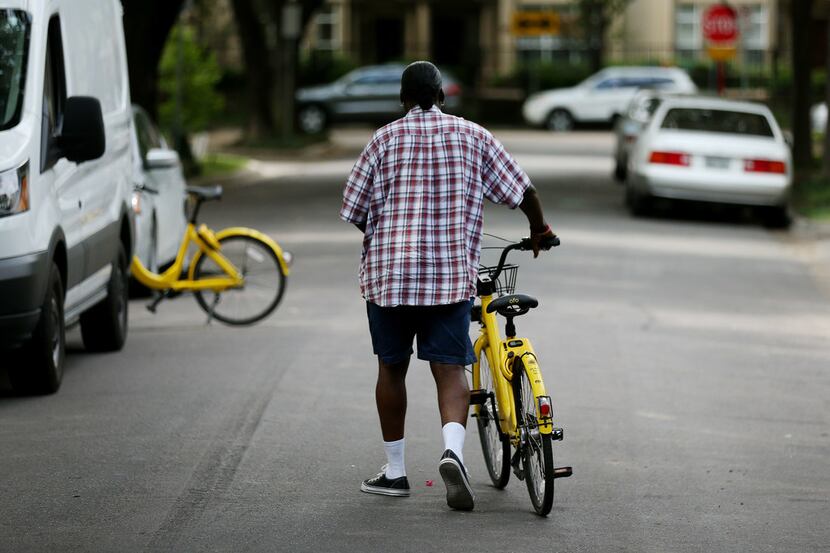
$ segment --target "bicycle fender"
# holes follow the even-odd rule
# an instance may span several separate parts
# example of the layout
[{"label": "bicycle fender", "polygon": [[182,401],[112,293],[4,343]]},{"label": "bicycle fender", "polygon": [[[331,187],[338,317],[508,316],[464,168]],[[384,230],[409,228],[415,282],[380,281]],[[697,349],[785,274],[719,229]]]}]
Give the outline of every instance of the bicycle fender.
[{"label": "bicycle fender", "polygon": [[[516,359],[521,359],[521,361],[535,397],[544,396],[548,396],[543,380],[540,368],[532,344],[528,338],[514,338],[505,340],[504,345],[508,351],[513,351]],[[552,419],[539,420],[539,431],[543,434],[551,434],[553,429]]]},{"label": "bicycle fender", "polygon": [[[281,247],[272,238],[265,234],[254,229],[243,227],[230,227],[221,230],[215,233],[215,238],[218,240],[231,236],[248,236],[260,240],[269,246],[276,256],[278,260],[282,274],[287,277],[289,274],[289,268],[284,258],[283,251]],[[189,278],[193,279],[193,271],[196,264],[196,257],[194,256],[191,265]],[[202,252],[197,252],[197,256]]]}]

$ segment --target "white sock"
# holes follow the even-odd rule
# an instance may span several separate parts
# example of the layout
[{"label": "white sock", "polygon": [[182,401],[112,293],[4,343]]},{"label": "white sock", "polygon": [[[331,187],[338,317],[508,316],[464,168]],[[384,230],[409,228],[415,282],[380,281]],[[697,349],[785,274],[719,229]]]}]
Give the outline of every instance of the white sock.
[{"label": "white sock", "polygon": [[385,472],[387,479],[395,479],[406,475],[404,460],[405,446],[404,438],[399,440],[390,442],[383,441],[387,459],[388,465]]},{"label": "white sock", "polygon": [[459,459],[463,463],[463,448],[465,437],[465,427],[459,423],[455,422],[449,422],[442,427],[442,431],[445,448],[451,450]]}]

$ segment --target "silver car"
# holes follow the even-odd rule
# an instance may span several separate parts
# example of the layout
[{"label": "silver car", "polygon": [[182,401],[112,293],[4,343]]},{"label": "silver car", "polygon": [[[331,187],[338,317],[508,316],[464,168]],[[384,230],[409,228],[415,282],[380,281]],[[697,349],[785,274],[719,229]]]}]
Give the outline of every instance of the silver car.
[{"label": "silver car", "polygon": [[[299,127],[304,132],[310,134],[322,132],[332,123],[343,121],[374,122],[390,121],[403,115],[403,108],[400,101],[400,82],[405,66],[401,64],[388,64],[384,65],[362,67],[352,71],[331,84],[299,89],[296,94],[297,110]],[[444,112],[457,112],[461,104],[461,85],[451,76],[442,71],[445,99]]]},{"label": "silver car", "polygon": [[636,94],[620,117],[616,120],[614,129],[616,138],[615,159],[614,177],[621,182],[625,180],[627,172],[628,157],[633,145],[666,95],[665,93],[654,89],[643,89]]}]

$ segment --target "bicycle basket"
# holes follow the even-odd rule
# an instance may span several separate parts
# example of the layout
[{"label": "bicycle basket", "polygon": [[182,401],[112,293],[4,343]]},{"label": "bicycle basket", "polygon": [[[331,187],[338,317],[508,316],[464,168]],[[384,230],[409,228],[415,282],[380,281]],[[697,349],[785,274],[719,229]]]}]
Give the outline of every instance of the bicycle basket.
[{"label": "bicycle basket", "polygon": [[[496,293],[500,296],[509,295],[515,293],[515,288],[518,270],[518,265],[514,264],[505,264],[495,283]],[[492,278],[492,275],[496,273],[497,266],[488,267],[486,266],[481,266],[478,272],[480,276],[484,276]]]}]

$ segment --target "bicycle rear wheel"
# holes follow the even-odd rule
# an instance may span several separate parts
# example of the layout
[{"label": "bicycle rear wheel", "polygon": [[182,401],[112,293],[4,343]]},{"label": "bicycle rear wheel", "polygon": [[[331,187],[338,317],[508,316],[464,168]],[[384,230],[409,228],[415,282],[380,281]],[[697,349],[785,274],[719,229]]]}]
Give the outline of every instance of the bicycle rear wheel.
[{"label": "bicycle rear wheel", "polygon": [[[497,488],[502,489],[508,484],[510,473],[510,443],[508,438],[502,440],[499,430],[499,415],[497,405],[492,401],[488,399],[486,403],[479,406],[477,419],[478,432],[486,466],[493,485]],[[494,381],[487,355],[488,348],[481,351],[479,371],[481,379],[480,387],[487,394],[494,393]]]},{"label": "bicycle rear wheel", "polygon": [[536,399],[521,359],[517,359],[513,367],[513,376],[512,383],[518,424],[523,436],[522,455],[523,472],[532,504],[538,515],[545,516],[551,511],[554,495],[554,471],[551,435],[540,433],[536,411]]},{"label": "bicycle rear wheel", "polygon": [[[278,258],[268,244],[256,238],[245,235],[231,235],[220,238],[221,254],[229,260],[243,276],[244,282],[240,287],[232,288],[217,292],[210,290],[201,290],[194,293],[199,306],[217,320],[230,325],[248,325],[258,322],[274,311],[282,298],[286,283],[286,278],[282,272]],[[194,268],[194,279],[198,280],[226,274],[215,261],[206,255],[200,255]]]}]

